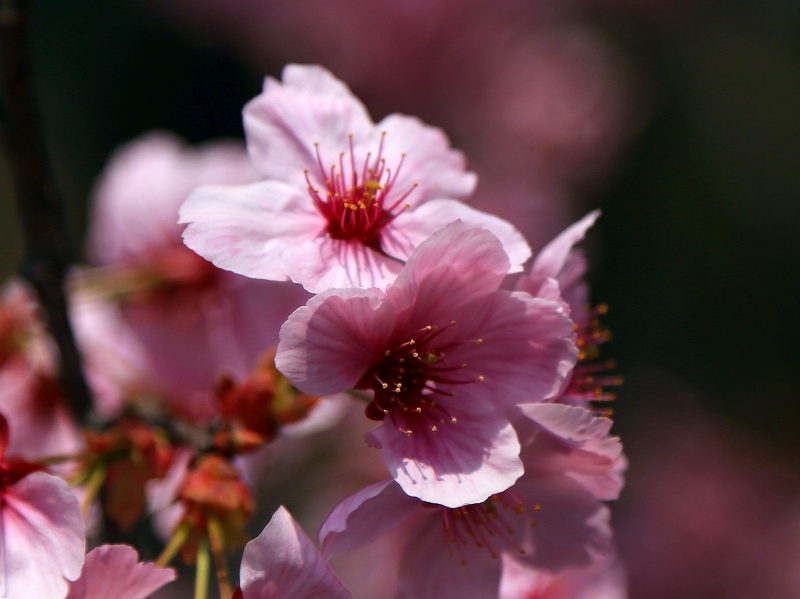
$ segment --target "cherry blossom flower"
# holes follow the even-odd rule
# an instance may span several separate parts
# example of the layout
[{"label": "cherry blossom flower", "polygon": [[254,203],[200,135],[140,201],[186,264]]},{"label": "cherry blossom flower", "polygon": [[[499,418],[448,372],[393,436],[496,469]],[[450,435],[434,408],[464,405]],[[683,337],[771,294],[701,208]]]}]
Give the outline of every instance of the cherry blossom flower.
[{"label": "cherry blossom flower", "polygon": [[246,545],[241,564],[239,597],[245,599],[352,599],[352,594],[341,584],[311,541],[282,505],[258,537]]},{"label": "cherry blossom flower", "polygon": [[[247,376],[261,354],[277,343],[277,333],[286,316],[309,297],[299,286],[252,280],[218,269],[184,246],[181,237],[183,227],[177,223],[178,208],[193,188],[204,183],[234,184],[255,181],[259,174],[252,168],[243,147],[233,142],[219,142],[191,149],[170,133],[150,133],[121,148],[111,159],[93,191],[93,207],[87,252],[99,269],[77,273],[73,284],[83,294],[83,301],[117,298],[124,324],[101,325],[94,308],[82,322],[80,334],[92,348],[107,346],[107,354],[132,362],[128,370],[139,371],[139,388],[130,380],[124,381],[130,391],[163,397],[173,411],[193,421],[205,424],[219,413],[212,392],[217,375],[228,374],[240,380]],[[127,327],[139,348],[120,353],[118,348],[122,327]],[[128,373],[112,364],[117,372]]]},{"label": "cherry blossom flower", "polygon": [[0,597],[29,597],[33,599],[61,599],[68,593],[67,581],[75,581],[80,575],[85,553],[84,525],[77,498],[62,479],[44,472],[41,466],[5,455],[9,439],[8,424],[4,416],[0,415],[0,528]]},{"label": "cherry blossom flower", "polygon": [[622,482],[615,468],[622,454],[619,440],[607,434],[611,424],[608,419],[595,417],[586,409],[558,404],[540,404],[521,405],[522,414],[515,422],[521,442],[525,473],[509,490],[493,495],[484,502],[453,508],[430,504],[408,496],[392,480],[376,483],[351,496],[336,507],[321,528],[319,536],[325,556],[363,546],[400,527],[404,529],[405,546],[399,558],[397,599],[430,596],[446,599],[468,597],[479,599],[496,598],[506,557],[512,557],[525,567],[553,571],[569,567],[580,568],[613,554],[607,508],[600,500],[617,498]]},{"label": "cherry blossom flower", "polygon": [[151,563],[140,563],[135,549],[126,545],[102,545],[87,553],[80,577],[70,585],[66,599],[145,599],[156,590],[175,579],[175,571],[169,568],[159,568]]},{"label": "cherry blossom flower", "polygon": [[334,287],[382,288],[393,281],[416,246],[435,231],[457,219],[489,229],[500,238],[511,260],[511,272],[518,272],[531,253],[526,241],[509,222],[473,209],[456,200],[470,195],[477,181],[474,173],[465,172],[464,155],[450,148],[445,133],[410,116],[392,114],[376,124],[348,87],[320,66],[286,65],[281,82],[267,78],[262,92],[243,109],[249,154],[265,180],[239,187],[207,186],[194,191],[181,208],[179,222],[188,224],[183,236],[187,245],[219,267],[255,278],[278,280],[292,279],[314,293]]},{"label": "cherry blossom flower", "polygon": [[498,289],[510,266],[500,241],[488,231],[456,222],[437,232],[419,246],[388,291],[350,289],[332,290],[312,298],[305,307],[298,309],[283,326],[275,364],[299,390],[316,396],[357,388],[372,394],[366,414],[384,423],[368,435],[369,444],[381,448],[389,470],[407,494],[452,507],[483,501],[490,495],[508,488],[522,473],[517,438],[504,411],[516,403],[546,400],[560,389],[575,360],[571,322],[556,302]]},{"label": "cherry blossom flower", "polygon": [[599,346],[611,339],[610,332],[601,325],[598,317],[606,313],[608,307],[603,303],[591,309],[589,301],[589,288],[584,278],[588,266],[582,251],[575,247],[600,215],[599,210],[595,210],[567,228],[541,250],[534,260],[530,274],[519,279],[516,285],[517,290],[525,291],[534,296],[563,301],[576,326],[576,344],[579,350],[577,364],[557,401],[591,408],[600,413],[610,415],[611,411],[607,404],[617,396],[607,388],[622,385],[622,378],[609,373],[615,366],[614,360],[599,360],[600,353]]}]

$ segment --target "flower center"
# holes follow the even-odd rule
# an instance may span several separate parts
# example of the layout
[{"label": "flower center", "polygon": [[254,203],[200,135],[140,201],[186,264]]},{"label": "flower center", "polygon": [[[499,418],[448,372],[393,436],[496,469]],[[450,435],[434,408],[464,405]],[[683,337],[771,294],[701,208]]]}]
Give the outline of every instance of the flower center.
[{"label": "flower center", "polygon": [[458,508],[449,508],[441,507],[443,529],[450,546],[449,555],[458,557],[463,566],[467,564],[463,548],[472,543],[478,549],[486,549],[494,560],[499,557],[499,551],[505,548],[511,548],[519,554],[525,554],[525,549],[520,546],[517,533],[524,526],[535,527],[537,523],[532,514],[540,510],[540,506],[521,497],[510,491],[505,491],[491,497],[482,503],[463,506]]},{"label": "flower center", "polygon": [[456,424],[458,419],[436,401],[435,396],[453,397],[457,393],[447,387],[483,381],[483,376],[475,376],[467,370],[467,363],[452,365],[446,360],[446,351],[464,343],[482,344],[482,339],[472,340],[448,340],[439,336],[454,327],[457,322],[451,321],[450,325],[443,327],[428,325],[419,330],[406,341],[398,344],[384,352],[384,360],[371,368],[360,381],[359,388],[374,390],[374,396],[365,414],[373,420],[383,420],[388,416],[400,431],[410,436],[416,428],[424,427],[435,432],[443,423]]},{"label": "flower center", "polygon": [[314,188],[306,170],[305,174],[309,193],[319,211],[328,222],[327,232],[331,238],[356,241],[380,251],[380,231],[410,206],[402,203],[418,185],[415,184],[391,203],[387,200],[393,189],[403,163],[404,153],[394,172],[387,166],[383,153],[385,133],[382,133],[377,153],[373,159],[369,151],[359,169],[354,152],[352,134],[349,143],[349,166],[345,160],[345,152],[340,153],[338,163],[331,165],[329,169],[324,167],[318,144],[314,143],[320,178],[325,184],[325,191]]}]

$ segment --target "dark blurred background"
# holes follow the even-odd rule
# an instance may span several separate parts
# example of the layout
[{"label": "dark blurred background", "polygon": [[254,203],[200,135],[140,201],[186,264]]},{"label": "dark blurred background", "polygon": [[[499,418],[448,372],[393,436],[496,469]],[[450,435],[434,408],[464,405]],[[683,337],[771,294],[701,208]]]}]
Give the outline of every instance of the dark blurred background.
[{"label": "dark blurred background", "polygon": [[[278,76],[284,62],[319,62],[349,83],[377,120],[390,112],[409,112],[445,129],[481,177],[474,204],[513,220],[537,249],[571,221],[598,205],[604,214],[587,244],[592,260],[593,299],[611,304],[605,321],[615,334],[605,353],[616,358],[626,381],[614,411],[631,463],[628,488],[614,509],[620,547],[629,565],[632,598],[800,597],[800,299],[800,3],[795,0],[526,0],[372,0],[151,0],[145,3],[128,0],[40,0],[34,4],[32,48],[36,85],[50,153],[77,244],[85,230],[90,187],[113,148],[154,127],[173,130],[192,142],[242,135],[240,109],[260,89],[262,75]],[[20,236],[5,162],[0,164],[0,275],[11,275],[21,260]]]}]

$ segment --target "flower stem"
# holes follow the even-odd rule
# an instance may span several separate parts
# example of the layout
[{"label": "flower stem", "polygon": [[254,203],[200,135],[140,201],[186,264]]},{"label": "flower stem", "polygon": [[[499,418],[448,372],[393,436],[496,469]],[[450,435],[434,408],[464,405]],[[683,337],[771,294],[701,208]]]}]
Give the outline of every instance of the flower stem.
[{"label": "flower stem", "polygon": [[196,560],[196,570],[194,599],[207,599],[211,557],[209,550],[208,536],[203,536],[198,545]]},{"label": "flower stem", "polygon": [[213,516],[208,516],[208,530],[211,549],[214,558],[216,569],[216,574],[219,586],[221,599],[230,599],[232,595],[229,578],[224,549],[224,535],[219,520]]},{"label": "flower stem", "polygon": [[191,528],[190,522],[184,521],[177,527],[169,541],[156,562],[157,567],[165,567],[169,564],[188,538]]},{"label": "flower stem", "polygon": [[86,519],[92,503],[98,496],[106,476],[107,470],[107,466],[103,465],[97,465],[92,471],[88,479],[86,486],[86,492],[81,503],[81,513],[84,519]]}]

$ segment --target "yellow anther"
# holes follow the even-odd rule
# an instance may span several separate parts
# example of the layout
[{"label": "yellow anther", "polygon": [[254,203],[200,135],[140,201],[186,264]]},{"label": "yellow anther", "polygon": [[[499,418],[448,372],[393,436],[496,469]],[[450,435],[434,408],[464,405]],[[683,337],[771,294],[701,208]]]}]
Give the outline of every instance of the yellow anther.
[{"label": "yellow anther", "polygon": [[415,346],[415,341],[416,340],[412,339],[409,341],[409,345],[413,346],[414,344]]},{"label": "yellow anther", "polygon": [[479,339],[475,342],[479,345],[483,343],[483,340],[479,338]]},{"label": "yellow anther", "polygon": [[478,376],[478,381],[483,381],[485,377],[483,375],[479,375],[481,376]]},{"label": "yellow anther", "polygon": [[388,388],[388,384],[386,383],[382,383],[382,387],[383,389],[387,389]]},{"label": "yellow anther", "polygon": [[421,407],[417,407],[416,409],[415,407],[415,412],[417,413],[421,413],[422,410]]},{"label": "yellow anther", "polygon": [[391,351],[390,350],[386,350],[384,353],[385,356],[389,356],[391,353]]}]

